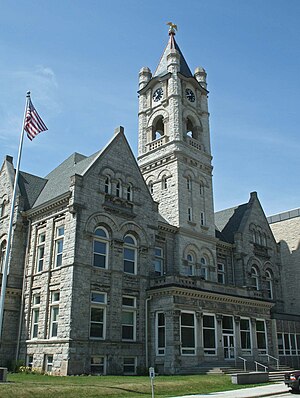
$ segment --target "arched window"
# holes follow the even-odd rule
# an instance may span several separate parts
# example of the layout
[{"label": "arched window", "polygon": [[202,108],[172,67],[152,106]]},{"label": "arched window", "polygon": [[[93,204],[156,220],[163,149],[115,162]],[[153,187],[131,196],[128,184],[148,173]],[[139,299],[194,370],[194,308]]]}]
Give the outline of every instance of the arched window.
[{"label": "arched window", "polygon": [[259,276],[258,271],[256,267],[257,266],[252,266],[251,269],[251,279],[250,284],[253,289],[258,290],[259,290]]},{"label": "arched window", "polygon": [[105,193],[110,194],[111,192],[111,181],[109,176],[107,176],[105,180]]},{"label": "arched window", "polygon": [[167,189],[168,187],[168,178],[165,176],[163,176],[162,179],[162,189]]},{"label": "arched window", "polygon": [[124,266],[124,272],[127,273],[132,274],[136,274],[137,253],[137,245],[136,240],[132,235],[128,234],[124,238],[123,258]]},{"label": "arched window", "polygon": [[266,272],[266,285],[268,296],[268,298],[273,299],[273,280],[271,272],[268,269]]},{"label": "arched window", "polygon": [[126,196],[128,201],[132,201],[132,186],[133,185],[129,184],[126,191]]},{"label": "arched window", "polygon": [[151,181],[148,183],[148,187],[151,194],[153,194],[154,190],[154,186],[153,181]]},{"label": "arched window", "polygon": [[189,118],[187,118],[186,131],[186,135],[194,139],[195,139],[199,138],[196,136],[196,130],[192,122]]},{"label": "arched window", "polygon": [[152,128],[152,141],[156,140],[160,138],[164,135],[164,125],[163,118],[162,116],[157,119]]},{"label": "arched window", "polygon": [[256,242],[256,232],[253,228],[252,233],[252,239],[255,244]]},{"label": "arched window", "polygon": [[117,197],[121,197],[122,193],[122,189],[121,182],[119,181],[117,181],[116,188],[116,195]]},{"label": "arched window", "polygon": [[5,214],[6,201],[4,200],[0,205],[0,217],[3,217]]},{"label": "arched window", "polygon": [[200,195],[203,195],[204,193],[204,186],[203,182],[200,182],[199,186],[200,184]]},{"label": "arched window", "polygon": [[97,227],[94,233],[93,248],[93,265],[96,267],[103,268],[107,268],[108,262],[108,247],[109,239],[107,231],[102,227]]},{"label": "arched window", "polygon": [[267,242],[266,235],[264,232],[262,235],[262,244],[263,246],[267,246]]},{"label": "arched window", "polygon": [[4,241],[1,243],[0,250],[0,273],[3,273],[3,269],[5,256],[6,250],[6,241]]},{"label": "arched window", "polygon": [[189,253],[188,255],[187,253],[187,275],[191,276],[195,275],[195,262],[193,254]]},{"label": "arched window", "polygon": [[257,235],[258,241],[257,242],[260,246],[262,243],[261,233],[262,232],[258,231]]},{"label": "arched window", "polygon": [[200,275],[203,279],[207,280],[208,278],[208,262],[206,257],[201,257],[200,263],[201,263]]},{"label": "arched window", "polygon": [[192,186],[192,182],[190,177],[188,177],[187,176],[186,181],[187,190],[191,190]]}]

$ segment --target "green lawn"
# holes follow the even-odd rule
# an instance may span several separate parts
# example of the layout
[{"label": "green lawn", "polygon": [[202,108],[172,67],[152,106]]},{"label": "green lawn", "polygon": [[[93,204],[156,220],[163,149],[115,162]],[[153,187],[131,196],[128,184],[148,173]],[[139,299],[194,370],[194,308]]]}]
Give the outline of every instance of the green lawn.
[{"label": "green lawn", "polygon": [[[60,377],[41,375],[16,373],[14,374],[8,374],[8,383],[0,383],[0,398],[110,398],[120,398],[124,397],[131,398],[151,398],[151,389],[149,377],[99,376],[76,376]],[[183,395],[207,393],[215,391],[222,391],[252,386],[232,385],[230,376],[222,375],[193,375],[191,376],[159,376],[155,378],[155,397],[160,398],[165,398]]]}]

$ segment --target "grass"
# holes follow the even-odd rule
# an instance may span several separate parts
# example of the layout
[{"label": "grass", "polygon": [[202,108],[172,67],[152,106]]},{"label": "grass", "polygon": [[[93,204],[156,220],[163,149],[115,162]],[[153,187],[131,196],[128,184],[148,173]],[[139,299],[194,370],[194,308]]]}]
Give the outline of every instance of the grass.
[{"label": "grass", "polygon": [[[0,398],[74,398],[121,398],[125,397],[130,398],[151,398],[151,389],[149,377],[111,376],[72,376],[64,377],[30,374],[15,373],[8,375],[8,383],[0,383]],[[198,394],[236,389],[254,386],[232,385],[230,376],[222,375],[192,375],[190,376],[160,376],[156,377],[154,382],[155,388],[155,397],[160,398],[165,398],[183,395]]]}]

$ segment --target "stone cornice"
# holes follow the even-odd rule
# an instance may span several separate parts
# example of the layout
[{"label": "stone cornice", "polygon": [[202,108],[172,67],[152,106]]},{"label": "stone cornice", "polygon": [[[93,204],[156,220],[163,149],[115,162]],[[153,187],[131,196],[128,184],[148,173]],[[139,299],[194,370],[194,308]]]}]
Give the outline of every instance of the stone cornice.
[{"label": "stone cornice", "polygon": [[152,297],[157,296],[165,296],[172,295],[189,297],[190,298],[206,300],[217,302],[227,303],[247,306],[254,307],[252,306],[264,308],[270,310],[275,304],[263,300],[259,300],[246,297],[237,296],[229,295],[225,295],[220,293],[204,291],[189,288],[185,288],[178,286],[165,286],[167,287],[152,288],[148,290],[149,293]]},{"label": "stone cornice", "polygon": [[30,218],[34,217],[40,214],[43,214],[49,212],[58,207],[63,206],[67,206],[69,202],[69,198],[71,197],[71,192],[67,192],[53,199],[42,204],[23,213],[24,217]]}]

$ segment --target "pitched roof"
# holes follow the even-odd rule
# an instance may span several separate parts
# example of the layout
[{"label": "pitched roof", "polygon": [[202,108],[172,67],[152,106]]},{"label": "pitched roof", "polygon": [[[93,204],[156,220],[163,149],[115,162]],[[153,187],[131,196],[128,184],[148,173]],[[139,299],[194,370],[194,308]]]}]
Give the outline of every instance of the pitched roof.
[{"label": "pitched roof", "polygon": [[167,56],[171,50],[177,50],[180,55],[180,67],[179,72],[185,76],[187,77],[191,77],[193,76],[187,63],[180,49],[175,40],[174,35],[175,34],[170,34],[170,37],[167,45],[162,55],[153,77],[163,76],[164,75],[168,73],[167,66]]},{"label": "pitched roof", "polygon": [[34,208],[56,197],[69,191],[70,185],[70,177],[76,174],[82,175],[87,168],[93,161],[94,159],[101,151],[99,151],[94,154],[88,157],[78,153],[74,153],[45,177],[46,181],[47,181],[42,191],[33,206]]},{"label": "pitched roof", "polygon": [[21,171],[20,171],[18,179],[18,185],[22,196],[24,200],[24,210],[27,210],[31,208],[41,192],[47,182],[47,180],[43,178]]},{"label": "pitched roof", "polygon": [[215,213],[215,224],[219,231],[218,237],[223,238],[230,243],[234,243],[234,233],[238,231],[245,213],[249,207],[249,203],[246,203],[239,206],[223,210]]}]

